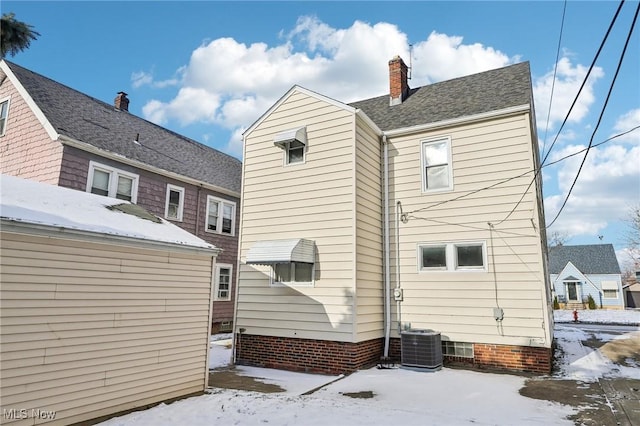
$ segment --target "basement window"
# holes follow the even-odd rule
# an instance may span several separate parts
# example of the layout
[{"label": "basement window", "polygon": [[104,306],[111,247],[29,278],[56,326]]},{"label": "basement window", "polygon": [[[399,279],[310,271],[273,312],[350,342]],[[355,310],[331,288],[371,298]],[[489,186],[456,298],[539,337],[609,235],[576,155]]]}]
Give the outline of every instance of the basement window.
[{"label": "basement window", "polygon": [[474,358],[474,352],[472,343],[459,342],[446,341],[442,341],[442,354],[446,356],[451,356],[467,358]]}]

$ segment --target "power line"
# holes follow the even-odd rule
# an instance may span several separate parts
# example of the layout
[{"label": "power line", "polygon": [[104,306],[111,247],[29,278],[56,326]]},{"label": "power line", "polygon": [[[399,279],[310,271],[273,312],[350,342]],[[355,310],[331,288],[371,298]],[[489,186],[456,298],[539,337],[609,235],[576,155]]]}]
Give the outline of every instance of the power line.
[{"label": "power line", "polygon": [[[560,135],[583,89],[603,49],[621,10],[625,0],[621,0],[621,1],[600,45],[576,95],[549,149],[542,160],[541,165],[544,165]],[[502,220],[494,225],[499,225],[508,219],[515,211],[522,201],[537,178],[541,168],[536,171],[536,172],[531,181],[514,207]]]},{"label": "power line", "polygon": [[589,151],[592,146],[593,139],[600,125],[616,81],[633,31],[640,9],[640,2],[639,2],[626,40],[617,65],[616,70],[611,83],[600,114],[597,123],[591,136],[590,141],[579,168],[561,207],[555,217],[550,224],[545,226],[547,229],[555,223],[562,211],[566,205],[586,161]]},{"label": "power line", "polygon": [[552,103],[553,99],[558,66],[560,52],[566,11],[567,0],[565,0],[563,4],[563,10],[557,48],[556,54],[556,58],[554,67],[554,71],[552,80],[552,84],[548,107],[547,116],[545,127],[545,131],[543,140],[543,144],[546,146],[547,137],[547,133],[549,128],[549,124],[551,112]]},{"label": "power line", "polygon": [[[423,211],[445,204],[459,200],[480,192],[490,189],[526,175],[534,172],[538,170],[558,163],[583,152],[587,150],[587,148],[583,149],[567,155],[547,164],[541,166],[537,169],[528,170],[520,174],[497,182],[492,184],[446,200],[421,208],[408,212],[407,214],[417,213]],[[592,146],[592,148],[602,145],[636,130],[640,129],[640,125],[610,137]]]}]

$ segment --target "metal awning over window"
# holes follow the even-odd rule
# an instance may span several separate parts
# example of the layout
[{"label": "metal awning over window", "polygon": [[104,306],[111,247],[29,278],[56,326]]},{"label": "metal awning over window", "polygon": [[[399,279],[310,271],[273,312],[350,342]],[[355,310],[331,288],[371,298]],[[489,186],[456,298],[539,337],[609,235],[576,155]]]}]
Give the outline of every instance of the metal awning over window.
[{"label": "metal awning over window", "polygon": [[269,240],[256,242],[250,249],[245,260],[247,264],[265,264],[288,263],[294,262],[315,263],[315,244],[313,240],[301,239],[288,239],[286,240]]},{"label": "metal awning over window", "polygon": [[616,281],[602,281],[601,284],[603,290],[618,290],[618,286]]},{"label": "metal awning over window", "polygon": [[306,127],[300,127],[281,132],[277,134],[274,138],[274,144],[278,146],[283,147],[289,142],[298,141],[306,146],[307,142]]}]

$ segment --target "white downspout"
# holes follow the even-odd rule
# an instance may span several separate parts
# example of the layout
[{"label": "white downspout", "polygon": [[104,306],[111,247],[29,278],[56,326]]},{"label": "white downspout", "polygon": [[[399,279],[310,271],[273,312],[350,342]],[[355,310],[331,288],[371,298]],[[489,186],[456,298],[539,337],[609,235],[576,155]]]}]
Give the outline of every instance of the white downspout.
[{"label": "white downspout", "polygon": [[384,210],[384,300],[385,336],[383,358],[389,358],[389,350],[391,326],[390,294],[390,247],[389,204],[389,188],[388,165],[388,144],[386,135],[382,135],[383,151],[383,167],[384,179],[383,188]]},{"label": "white downspout", "polygon": [[403,216],[401,202],[397,200],[396,209],[396,227],[395,231],[396,243],[396,286],[394,292],[394,297],[396,293],[399,297],[395,297],[397,306],[396,307],[398,330],[400,334],[402,330],[401,313],[401,303],[402,299],[401,295],[400,270],[400,239],[399,235],[400,229],[400,222]]}]

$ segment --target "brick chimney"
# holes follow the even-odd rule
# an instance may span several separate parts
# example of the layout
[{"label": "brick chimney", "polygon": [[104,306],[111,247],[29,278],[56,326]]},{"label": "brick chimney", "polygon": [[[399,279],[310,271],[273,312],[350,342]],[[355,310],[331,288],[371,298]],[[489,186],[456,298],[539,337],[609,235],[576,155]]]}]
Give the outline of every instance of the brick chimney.
[{"label": "brick chimney", "polygon": [[390,106],[401,104],[406,98],[409,92],[408,79],[408,68],[400,56],[396,56],[391,60],[389,62],[389,72],[390,94]]},{"label": "brick chimney", "polygon": [[126,93],[121,91],[120,93],[119,91],[114,101],[114,105],[116,109],[123,111],[128,111],[129,100]]}]

